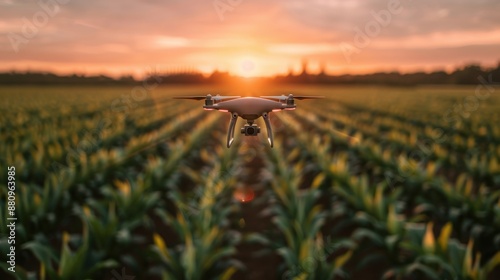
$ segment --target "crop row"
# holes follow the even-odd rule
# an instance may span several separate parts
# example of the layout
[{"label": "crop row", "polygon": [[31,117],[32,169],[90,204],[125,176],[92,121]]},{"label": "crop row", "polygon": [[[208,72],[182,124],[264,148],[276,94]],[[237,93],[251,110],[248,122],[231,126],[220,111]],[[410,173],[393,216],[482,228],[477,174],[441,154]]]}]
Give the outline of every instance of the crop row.
[{"label": "crop row", "polygon": [[[61,169],[48,175],[42,188],[21,182],[17,190],[17,216],[24,222],[19,225],[17,238],[20,244],[24,244],[19,255],[20,263],[36,257],[40,263],[40,274],[44,274],[51,279],[73,279],[82,275],[101,275],[103,270],[117,265],[133,263],[132,260],[143,260],[144,256],[131,256],[126,252],[134,252],[133,245],[145,238],[134,232],[149,224],[145,214],[153,208],[162,205],[157,203],[162,191],[172,184],[167,182],[176,179],[177,169],[188,156],[197,150],[216,124],[220,116],[214,115],[206,118],[194,127],[192,133],[180,140],[179,129],[189,123],[197,115],[191,114],[170,122],[168,127],[155,133],[152,142],[150,137],[135,140],[128,146],[107,151],[101,151],[88,157],[84,154],[80,155],[80,165]],[[161,143],[168,141],[167,149],[161,157],[155,156]],[[138,168],[142,170],[135,175],[126,171]],[[54,245],[63,243],[59,253]],[[31,273],[19,274],[24,280]],[[4,217],[5,204],[2,202],[1,209]],[[137,268],[137,261],[135,265],[131,264],[127,267]],[[106,182],[115,182],[111,186]]]},{"label": "crop row", "polygon": [[[363,148],[359,145],[347,146],[347,150],[331,152],[330,136],[323,141],[304,133],[299,134],[303,129],[298,121],[284,115],[278,115],[281,120],[296,133],[299,146],[305,151],[304,156],[317,165],[318,170],[324,179],[322,186],[325,190],[324,196],[330,194],[332,207],[331,214],[338,224],[331,229],[333,235],[351,228],[350,238],[353,242],[354,258],[359,261],[358,270],[362,270],[364,266],[378,260],[388,260],[384,276],[388,278],[413,275],[437,279],[445,277],[483,279],[500,261],[498,249],[491,248],[491,240],[496,240],[499,226],[500,203],[498,201],[498,192],[488,196],[487,189],[481,189],[479,195],[471,198],[471,182],[463,178],[453,186],[449,182],[435,179],[433,173],[425,173],[433,170],[409,170],[403,166],[409,159],[398,162],[377,162],[376,166],[385,166],[378,172],[391,170],[390,166],[404,178],[401,183],[390,188],[382,176],[375,177],[365,170],[352,170],[353,165],[349,159],[353,155],[362,162],[371,162],[370,154],[362,153]],[[444,231],[440,236],[440,247],[434,243],[435,236],[432,230],[435,223],[440,224]],[[409,196],[415,201],[407,210]],[[466,235],[471,239],[465,239],[467,246],[460,242]],[[460,239],[451,238],[451,235],[461,237]],[[434,224],[429,217],[437,220]],[[473,249],[478,253],[474,258]],[[492,225],[491,218],[495,221]]]}]

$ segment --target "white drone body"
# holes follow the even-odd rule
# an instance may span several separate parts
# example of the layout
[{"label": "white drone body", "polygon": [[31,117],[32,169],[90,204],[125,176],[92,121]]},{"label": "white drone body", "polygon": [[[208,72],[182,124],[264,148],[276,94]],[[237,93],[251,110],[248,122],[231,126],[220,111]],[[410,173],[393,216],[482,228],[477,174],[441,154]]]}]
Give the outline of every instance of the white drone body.
[{"label": "white drone body", "polygon": [[205,99],[205,105],[202,107],[206,110],[215,110],[232,113],[227,137],[227,147],[230,147],[234,140],[234,134],[235,126],[238,116],[247,121],[247,124],[241,129],[241,133],[247,136],[257,136],[261,129],[253,122],[261,116],[265,122],[270,146],[273,147],[273,135],[269,115],[271,112],[275,112],[283,110],[293,110],[296,108],[295,99],[313,99],[324,98],[320,96],[294,96],[290,94],[287,96],[282,95],[278,96],[244,97],[236,96],[214,96],[210,95],[204,96],[185,96],[173,97],[176,99],[188,99],[201,100]]}]

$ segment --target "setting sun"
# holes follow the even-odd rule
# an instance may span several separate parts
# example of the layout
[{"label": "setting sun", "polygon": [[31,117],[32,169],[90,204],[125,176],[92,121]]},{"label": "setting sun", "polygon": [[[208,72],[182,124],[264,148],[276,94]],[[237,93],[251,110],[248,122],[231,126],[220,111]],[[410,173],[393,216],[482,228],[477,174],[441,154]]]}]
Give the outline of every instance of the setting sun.
[{"label": "setting sun", "polygon": [[240,67],[240,72],[241,76],[246,77],[250,77],[254,75],[255,75],[255,63],[250,59],[246,59],[242,61]]},{"label": "setting sun", "polygon": [[257,75],[256,66],[255,60],[253,58],[247,57],[248,58],[244,58],[239,61],[239,69],[238,74],[243,77],[253,77]]}]

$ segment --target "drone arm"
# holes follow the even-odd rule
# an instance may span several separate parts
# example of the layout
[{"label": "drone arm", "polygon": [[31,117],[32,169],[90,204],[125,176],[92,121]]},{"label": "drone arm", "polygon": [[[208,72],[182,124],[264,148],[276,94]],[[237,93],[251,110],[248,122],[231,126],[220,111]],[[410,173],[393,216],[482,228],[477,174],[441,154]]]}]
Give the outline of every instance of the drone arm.
[{"label": "drone arm", "polygon": [[236,113],[231,113],[231,118],[230,122],[229,127],[227,138],[227,147],[229,148],[232,144],[234,140],[234,134],[235,126],[238,116],[238,114]]},{"label": "drone arm", "polygon": [[265,122],[267,130],[268,137],[268,141],[272,149],[273,145],[273,135],[270,121],[269,117],[269,113],[265,112],[267,113],[263,113],[262,116]]}]

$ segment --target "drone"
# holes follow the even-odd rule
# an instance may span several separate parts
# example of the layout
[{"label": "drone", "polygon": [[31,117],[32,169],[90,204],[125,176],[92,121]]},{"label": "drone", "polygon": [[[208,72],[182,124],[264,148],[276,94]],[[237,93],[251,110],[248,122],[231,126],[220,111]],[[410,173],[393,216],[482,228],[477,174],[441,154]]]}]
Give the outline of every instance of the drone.
[{"label": "drone", "polygon": [[221,96],[219,95],[213,96],[209,94],[205,96],[177,96],[172,98],[177,99],[205,100],[205,105],[202,107],[206,110],[217,110],[223,112],[229,112],[231,116],[227,138],[227,147],[230,148],[234,140],[234,134],[236,122],[239,116],[247,122],[241,129],[241,134],[248,136],[256,136],[261,132],[260,127],[254,124],[255,120],[261,117],[263,118],[266,126],[268,138],[267,138],[271,148],[274,146],[273,135],[270,120],[270,113],[285,110],[296,110],[295,100],[312,99],[316,99],[325,98],[322,96],[294,96],[293,94],[277,96],[245,97],[237,96]]}]

